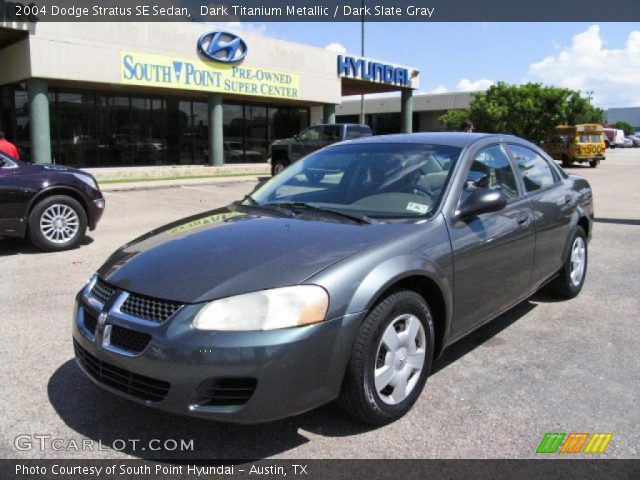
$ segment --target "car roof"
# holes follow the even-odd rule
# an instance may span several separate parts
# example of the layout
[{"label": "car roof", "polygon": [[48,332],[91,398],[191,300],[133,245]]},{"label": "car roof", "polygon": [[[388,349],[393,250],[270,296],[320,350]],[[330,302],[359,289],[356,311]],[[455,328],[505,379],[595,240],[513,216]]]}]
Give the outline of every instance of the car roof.
[{"label": "car roof", "polygon": [[423,132],[421,133],[384,135],[358,138],[348,141],[349,145],[364,143],[392,143],[415,144],[432,144],[459,147],[465,147],[481,139],[495,137],[497,141],[523,141],[519,138],[511,135],[479,133],[453,132]]}]

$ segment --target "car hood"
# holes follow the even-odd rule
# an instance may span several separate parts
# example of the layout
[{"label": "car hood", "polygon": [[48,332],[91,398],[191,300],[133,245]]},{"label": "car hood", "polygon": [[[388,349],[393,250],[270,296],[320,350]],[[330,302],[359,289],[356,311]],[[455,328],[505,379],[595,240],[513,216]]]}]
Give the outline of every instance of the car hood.
[{"label": "car hood", "polygon": [[327,267],[351,254],[380,242],[398,233],[392,224],[373,224],[338,223],[307,216],[291,217],[271,216],[243,208],[227,207],[187,218],[152,231],[117,250],[98,271],[98,275],[107,282],[121,289],[153,297],[187,303],[197,303],[258,290],[298,284]]}]

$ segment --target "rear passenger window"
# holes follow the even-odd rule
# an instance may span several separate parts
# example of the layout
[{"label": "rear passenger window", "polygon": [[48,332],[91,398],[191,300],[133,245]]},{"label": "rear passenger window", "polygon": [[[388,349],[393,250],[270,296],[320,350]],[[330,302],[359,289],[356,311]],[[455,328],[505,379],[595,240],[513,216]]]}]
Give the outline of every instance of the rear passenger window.
[{"label": "rear passenger window", "polygon": [[332,142],[338,142],[341,138],[341,127],[337,125],[329,125],[324,127],[323,137],[323,141]]},{"label": "rear passenger window", "polygon": [[537,153],[529,148],[516,145],[509,145],[508,148],[523,178],[525,186],[527,192],[532,192],[553,185],[556,181],[551,168],[547,161]]},{"label": "rear passenger window", "polygon": [[518,197],[518,192],[516,178],[514,172],[508,159],[500,147],[501,146],[495,145],[479,152],[474,159],[469,172],[465,186],[467,190],[480,187],[494,189],[499,189],[503,191],[509,200]]},{"label": "rear passenger window", "polygon": [[348,126],[347,128],[346,139],[353,139],[371,135],[371,131],[368,127],[356,126]]}]

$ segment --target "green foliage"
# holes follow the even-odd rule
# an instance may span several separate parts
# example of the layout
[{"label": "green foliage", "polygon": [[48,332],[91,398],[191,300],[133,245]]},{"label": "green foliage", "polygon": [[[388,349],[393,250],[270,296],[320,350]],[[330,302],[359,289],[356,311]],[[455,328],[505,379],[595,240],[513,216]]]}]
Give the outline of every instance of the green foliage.
[{"label": "green foliage", "polygon": [[623,121],[619,121],[609,126],[612,128],[619,129],[624,131],[625,136],[633,135],[635,133],[635,129],[628,123]]},{"label": "green foliage", "polygon": [[467,119],[472,121],[477,132],[513,134],[537,143],[544,139],[548,130],[558,125],[573,125],[581,123],[602,123],[604,119],[603,110],[594,107],[578,92],[562,88],[544,86],[534,83],[519,85],[511,85],[501,82],[491,87],[485,92],[476,94],[467,110],[449,111],[439,119],[446,130],[458,130],[462,120]]},{"label": "green foliage", "polygon": [[442,116],[439,119],[445,130],[450,131],[456,131],[461,130],[461,124],[466,120],[470,120],[470,113],[468,109],[459,109],[457,110],[449,110]]}]

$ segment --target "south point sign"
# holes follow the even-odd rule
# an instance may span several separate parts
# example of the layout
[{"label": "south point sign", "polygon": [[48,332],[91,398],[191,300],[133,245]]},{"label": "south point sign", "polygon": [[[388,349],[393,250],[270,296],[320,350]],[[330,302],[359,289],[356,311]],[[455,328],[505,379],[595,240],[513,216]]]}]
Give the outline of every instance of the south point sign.
[{"label": "south point sign", "polygon": [[364,59],[347,56],[337,55],[337,71],[339,76],[344,77],[348,77],[366,81],[377,82],[406,87],[410,84],[409,73],[407,69],[370,61]]},{"label": "south point sign", "polygon": [[300,97],[299,76],[296,74],[259,68],[210,62],[198,59],[188,59],[125,51],[121,51],[120,79],[123,84],[143,86],[214,92],[262,97],[296,99]]}]

